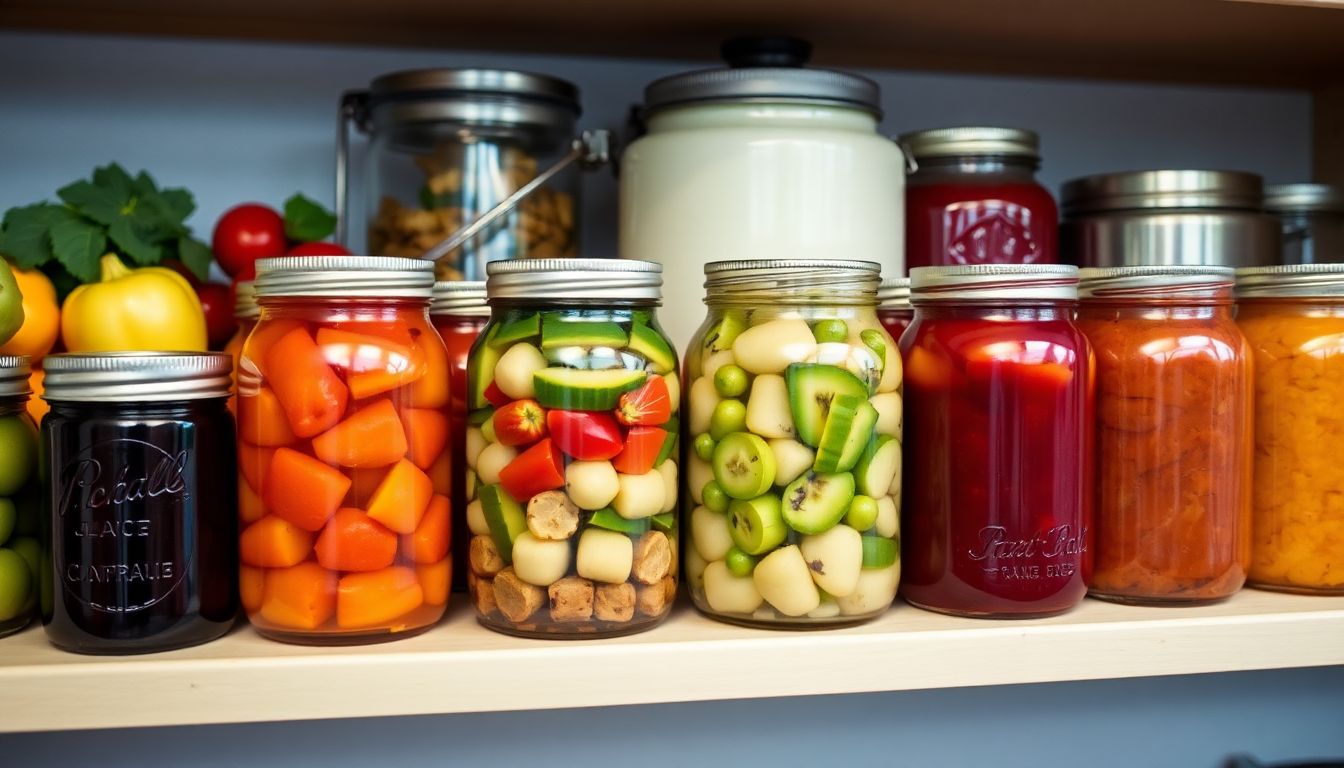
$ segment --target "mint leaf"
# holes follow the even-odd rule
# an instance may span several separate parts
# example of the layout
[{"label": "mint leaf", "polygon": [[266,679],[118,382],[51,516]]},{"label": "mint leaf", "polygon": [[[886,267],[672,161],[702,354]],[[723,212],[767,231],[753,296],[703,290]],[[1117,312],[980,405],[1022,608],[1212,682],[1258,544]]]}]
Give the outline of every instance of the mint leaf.
[{"label": "mint leaf", "polygon": [[95,169],[92,177],[94,185],[107,190],[123,201],[131,198],[134,193],[134,182],[122,167],[114,162],[106,166]]},{"label": "mint leaf", "polygon": [[209,264],[213,256],[210,248],[202,242],[190,237],[183,236],[177,242],[178,258],[188,269],[202,281],[207,280]]},{"label": "mint leaf", "polygon": [[84,282],[96,282],[100,276],[99,260],[105,251],[106,241],[103,228],[91,223],[68,209],[62,209],[62,213],[50,226],[51,253],[72,275]]},{"label": "mint leaf", "polygon": [[31,269],[44,263],[53,258],[49,230],[52,224],[65,210],[63,206],[47,203],[41,203],[24,207],[13,208],[6,212],[0,232],[0,253],[11,260],[18,268]]},{"label": "mint leaf", "polygon": [[173,221],[181,225],[195,210],[194,198],[189,191],[179,188],[163,189],[154,199],[156,206]]},{"label": "mint leaf", "polygon": [[313,242],[320,241],[331,235],[334,230],[336,221],[335,216],[328,212],[317,203],[297,193],[286,201],[284,207],[284,224],[286,235],[290,240],[300,242]]},{"label": "mint leaf", "polygon": [[108,236],[121,252],[141,266],[157,264],[163,257],[162,249],[154,243],[154,238],[146,233],[128,217],[118,217],[106,230]]},{"label": "mint leaf", "polygon": [[109,225],[123,216],[123,208],[131,201],[126,197],[119,197],[113,190],[98,186],[85,180],[80,180],[59,189],[57,193],[58,197],[77,212],[88,218],[105,225]]},{"label": "mint leaf", "polygon": [[158,193],[158,188],[156,183],[148,173],[142,170],[131,182],[133,192],[138,195],[152,195]]}]

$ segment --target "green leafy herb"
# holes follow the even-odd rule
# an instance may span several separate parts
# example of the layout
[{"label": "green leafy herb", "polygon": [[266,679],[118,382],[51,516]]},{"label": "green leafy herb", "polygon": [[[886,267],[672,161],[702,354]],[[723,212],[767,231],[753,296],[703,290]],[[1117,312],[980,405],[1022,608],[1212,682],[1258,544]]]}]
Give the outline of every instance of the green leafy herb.
[{"label": "green leafy herb", "polygon": [[179,259],[196,275],[204,280],[212,254],[205,244],[193,238],[185,222],[195,209],[192,193],[180,188],[161,189],[144,170],[132,177],[116,163],[95,169],[90,180],[78,180],[56,191],[61,203],[43,202],[8,210],[0,223],[0,253],[22,269],[42,268],[58,286],[71,286],[100,279],[99,258],[110,251],[140,266],[157,265],[167,259]]},{"label": "green leafy herb", "polygon": [[284,203],[284,226],[286,235],[291,241],[302,242],[316,242],[324,240],[335,231],[336,217],[317,203],[299,194],[295,194]]}]

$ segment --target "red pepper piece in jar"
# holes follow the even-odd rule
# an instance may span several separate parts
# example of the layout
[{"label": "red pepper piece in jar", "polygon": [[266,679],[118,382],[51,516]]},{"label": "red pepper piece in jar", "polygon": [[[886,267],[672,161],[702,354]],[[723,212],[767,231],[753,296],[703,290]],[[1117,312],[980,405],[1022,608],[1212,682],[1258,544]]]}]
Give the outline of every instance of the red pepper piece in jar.
[{"label": "red pepper piece in jar", "polygon": [[560,451],[576,460],[608,460],[619,454],[624,446],[620,428],[613,416],[606,412],[552,409],[547,415],[547,424],[552,438]]},{"label": "red pepper piece in jar", "polygon": [[509,496],[520,503],[526,503],[532,496],[545,491],[563,487],[565,483],[563,468],[552,438],[545,438],[514,458],[500,473],[500,483]]},{"label": "red pepper piece in jar", "polygon": [[642,475],[652,470],[665,441],[667,434],[661,427],[636,426],[630,428],[624,448],[611,462],[618,473],[636,475]]},{"label": "red pepper piece in jar", "polygon": [[616,412],[616,418],[623,425],[657,426],[665,423],[671,418],[672,411],[670,393],[665,380],[662,376],[652,376],[639,388],[621,395]]},{"label": "red pepper piece in jar", "polygon": [[531,445],[546,435],[547,427],[546,411],[533,399],[514,401],[497,409],[493,415],[493,426],[497,440],[504,445],[513,446]]}]

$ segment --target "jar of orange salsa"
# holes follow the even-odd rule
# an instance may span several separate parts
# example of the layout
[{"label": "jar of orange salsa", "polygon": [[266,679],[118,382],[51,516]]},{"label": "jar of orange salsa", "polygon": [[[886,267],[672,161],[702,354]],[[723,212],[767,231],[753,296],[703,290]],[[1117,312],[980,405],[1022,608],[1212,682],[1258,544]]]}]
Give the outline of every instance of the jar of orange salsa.
[{"label": "jar of orange salsa", "polygon": [[449,392],[446,349],[427,318],[433,282],[433,263],[412,259],[346,256],[313,256],[259,260],[256,288],[261,317],[244,345],[240,364],[238,406],[242,602],[255,629],[276,640],[313,644],[340,644],[395,639],[429,628],[442,616],[450,587],[450,508],[447,452]]},{"label": "jar of orange salsa", "polygon": [[1242,587],[1250,561],[1251,373],[1248,347],[1232,316],[1234,272],[1229,268],[1198,266],[1145,266],[1081,270],[1079,322],[1096,355],[1094,570],[1090,587],[1092,596],[1128,603],[1202,603],[1224,599]]},{"label": "jar of orange salsa", "polygon": [[1241,269],[1237,273],[1238,322],[1253,350],[1255,375],[1255,439],[1252,561],[1249,580],[1254,586],[1291,592],[1344,594],[1344,461],[1344,338],[1344,264],[1315,264]]},{"label": "jar of orange salsa", "polygon": [[[448,357],[450,434],[452,439],[446,455],[455,459],[450,461],[450,495],[454,530],[465,530],[467,467],[459,458],[466,455],[465,439],[468,424],[467,365],[470,352],[480,332],[490,320],[490,310],[486,303],[485,281],[436,282],[430,307],[431,321],[446,345]],[[453,542],[454,573],[453,580],[460,590],[465,588],[468,537],[460,536]]]}]

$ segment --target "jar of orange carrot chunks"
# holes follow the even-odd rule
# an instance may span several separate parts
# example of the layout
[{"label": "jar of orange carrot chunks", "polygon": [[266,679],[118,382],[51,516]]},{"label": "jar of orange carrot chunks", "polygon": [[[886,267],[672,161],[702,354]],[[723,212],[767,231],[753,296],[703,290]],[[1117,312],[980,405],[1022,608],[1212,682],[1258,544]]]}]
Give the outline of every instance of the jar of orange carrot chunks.
[{"label": "jar of orange carrot chunks", "polygon": [[450,587],[450,530],[447,355],[441,338],[430,325],[427,312],[433,284],[432,262],[382,257],[317,256],[259,260],[256,292],[262,315],[244,345],[240,361],[238,415],[241,599],[254,628],[271,639],[310,644],[345,644],[397,639],[428,628],[442,617]]}]

